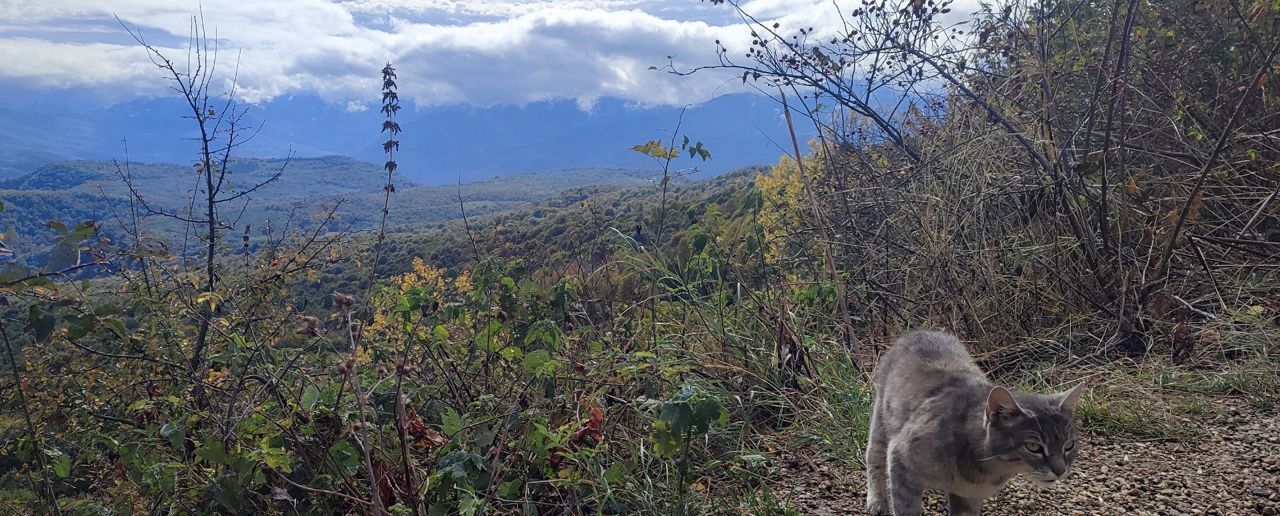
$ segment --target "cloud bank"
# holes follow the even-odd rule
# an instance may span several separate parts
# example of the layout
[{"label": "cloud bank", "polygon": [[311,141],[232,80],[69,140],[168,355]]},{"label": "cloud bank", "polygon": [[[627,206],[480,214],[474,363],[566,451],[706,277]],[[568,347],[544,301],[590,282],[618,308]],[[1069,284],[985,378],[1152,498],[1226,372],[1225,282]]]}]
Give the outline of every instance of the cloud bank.
[{"label": "cloud bank", "polygon": [[[685,66],[713,63],[715,39],[736,53],[747,49],[751,35],[730,8],[693,0],[256,0],[175,1],[171,0],[0,0],[0,81],[33,90],[87,89],[115,99],[166,94],[163,76],[115,20],[116,16],[174,59],[185,58],[193,15],[202,11],[205,27],[221,49],[219,71],[223,79],[238,75],[238,95],[252,103],[299,94],[313,94],[351,110],[366,109],[379,91],[378,70],[388,60],[398,66],[402,96],[420,105],[467,104],[482,106],[574,98],[586,110],[599,98],[616,97],[647,105],[693,104],[743,88],[731,77],[709,73],[681,78],[647,68],[666,63],[666,55]],[[789,26],[814,26],[820,33],[837,28],[831,0],[749,0],[743,7],[762,18]]]}]

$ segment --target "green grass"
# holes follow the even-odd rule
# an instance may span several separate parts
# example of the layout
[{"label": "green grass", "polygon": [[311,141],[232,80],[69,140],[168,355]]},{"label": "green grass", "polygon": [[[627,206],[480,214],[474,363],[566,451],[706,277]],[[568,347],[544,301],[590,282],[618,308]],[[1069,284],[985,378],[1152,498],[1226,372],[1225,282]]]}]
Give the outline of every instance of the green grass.
[{"label": "green grass", "polygon": [[1085,429],[1096,434],[1110,436],[1124,436],[1147,440],[1179,440],[1195,438],[1202,434],[1199,430],[1176,419],[1175,414],[1160,404],[1152,405],[1147,401],[1132,399],[1114,398],[1106,401],[1085,399],[1077,408],[1077,416]]},{"label": "green grass", "polygon": [[870,382],[863,373],[843,359],[814,360],[818,387],[817,400],[810,409],[810,413],[795,426],[800,442],[818,446],[833,458],[857,468],[862,468],[873,400],[873,392]]},{"label": "green grass", "polygon": [[1077,414],[1086,429],[1101,435],[1167,440],[1190,439],[1200,436],[1201,432],[1182,418],[1205,418],[1219,410],[1213,400],[1229,397],[1246,399],[1253,409],[1268,413],[1274,412],[1280,392],[1280,371],[1270,361],[1253,361],[1220,370],[1194,370],[1149,362],[1137,367],[1126,368],[1115,366],[1100,371],[1101,379],[1096,382],[1078,408]]}]

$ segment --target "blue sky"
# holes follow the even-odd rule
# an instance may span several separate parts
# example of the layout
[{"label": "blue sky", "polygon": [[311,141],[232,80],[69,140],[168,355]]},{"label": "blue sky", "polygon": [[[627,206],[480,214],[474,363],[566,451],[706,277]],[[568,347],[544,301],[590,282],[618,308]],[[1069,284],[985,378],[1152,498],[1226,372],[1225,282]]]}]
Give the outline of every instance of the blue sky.
[{"label": "blue sky", "polygon": [[[159,73],[114,19],[116,15],[174,58],[184,56],[191,15],[202,10],[207,28],[223,50],[220,70],[227,79],[239,54],[239,94],[245,101],[256,102],[309,94],[353,110],[368,109],[369,92],[378,90],[377,71],[386,60],[399,67],[402,96],[418,105],[465,104],[484,106],[570,99],[587,111],[599,98],[614,97],[644,105],[680,105],[701,102],[720,94],[743,91],[739,80],[711,73],[682,78],[647,69],[651,65],[663,65],[668,54],[684,66],[713,63],[715,39],[737,55],[746,50],[752,37],[730,7],[697,0],[117,0],[0,0],[0,86],[9,90],[90,92],[111,101],[166,94]],[[819,35],[833,33],[839,21],[833,4],[855,5],[861,0],[744,0],[741,5],[755,17],[793,27],[815,27]],[[964,0],[956,4],[957,16],[973,11],[976,0]]]}]

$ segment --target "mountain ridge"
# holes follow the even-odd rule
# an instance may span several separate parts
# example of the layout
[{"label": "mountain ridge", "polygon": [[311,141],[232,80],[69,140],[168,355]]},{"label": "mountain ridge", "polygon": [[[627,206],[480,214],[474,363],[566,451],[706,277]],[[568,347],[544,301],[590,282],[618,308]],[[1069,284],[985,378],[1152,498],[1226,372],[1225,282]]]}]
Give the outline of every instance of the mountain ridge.
[{"label": "mountain ridge", "polygon": [[[632,151],[631,147],[652,139],[666,139],[677,125],[694,140],[701,140],[716,158],[701,167],[712,174],[773,161],[783,152],[772,142],[788,141],[787,128],[778,105],[767,97],[751,94],[727,94],[693,106],[642,106],[620,99],[602,98],[587,112],[574,101],[565,99],[518,105],[473,106],[463,105],[421,106],[406,102],[399,116],[402,146],[396,157],[406,178],[423,184],[440,185],[504,175],[579,167],[642,168],[654,165],[648,158]],[[195,130],[178,99],[164,97],[133,100],[94,109],[88,101],[53,102],[42,98],[15,99],[0,108],[0,118],[9,122],[0,127],[0,178],[20,176],[53,159],[129,159],[136,162],[184,163],[195,160]],[[293,154],[302,157],[341,155],[380,164],[384,159],[378,130],[383,116],[374,109],[355,111],[311,96],[293,96],[247,107],[246,122],[260,130],[255,137],[236,149],[238,155],[260,159]],[[812,135],[814,128],[802,124],[795,129],[802,140]]]}]

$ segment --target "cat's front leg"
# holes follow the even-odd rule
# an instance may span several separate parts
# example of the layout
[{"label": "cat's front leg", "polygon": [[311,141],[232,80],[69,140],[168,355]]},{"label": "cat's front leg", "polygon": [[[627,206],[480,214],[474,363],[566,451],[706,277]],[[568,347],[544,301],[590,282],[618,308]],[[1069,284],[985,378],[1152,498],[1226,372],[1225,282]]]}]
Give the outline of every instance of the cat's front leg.
[{"label": "cat's front leg", "polygon": [[866,502],[867,512],[874,516],[891,516],[888,488],[889,482],[887,467],[888,444],[884,429],[880,427],[880,419],[878,409],[872,413],[866,458],[867,498]]},{"label": "cat's front leg", "polygon": [[899,458],[891,451],[888,462],[888,468],[890,503],[893,516],[921,516],[923,510],[922,506],[923,490],[923,485],[911,477],[910,472]]},{"label": "cat's front leg", "polygon": [[949,516],[980,516],[982,499],[974,498],[966,498],[953,494],[949,494]]}]

